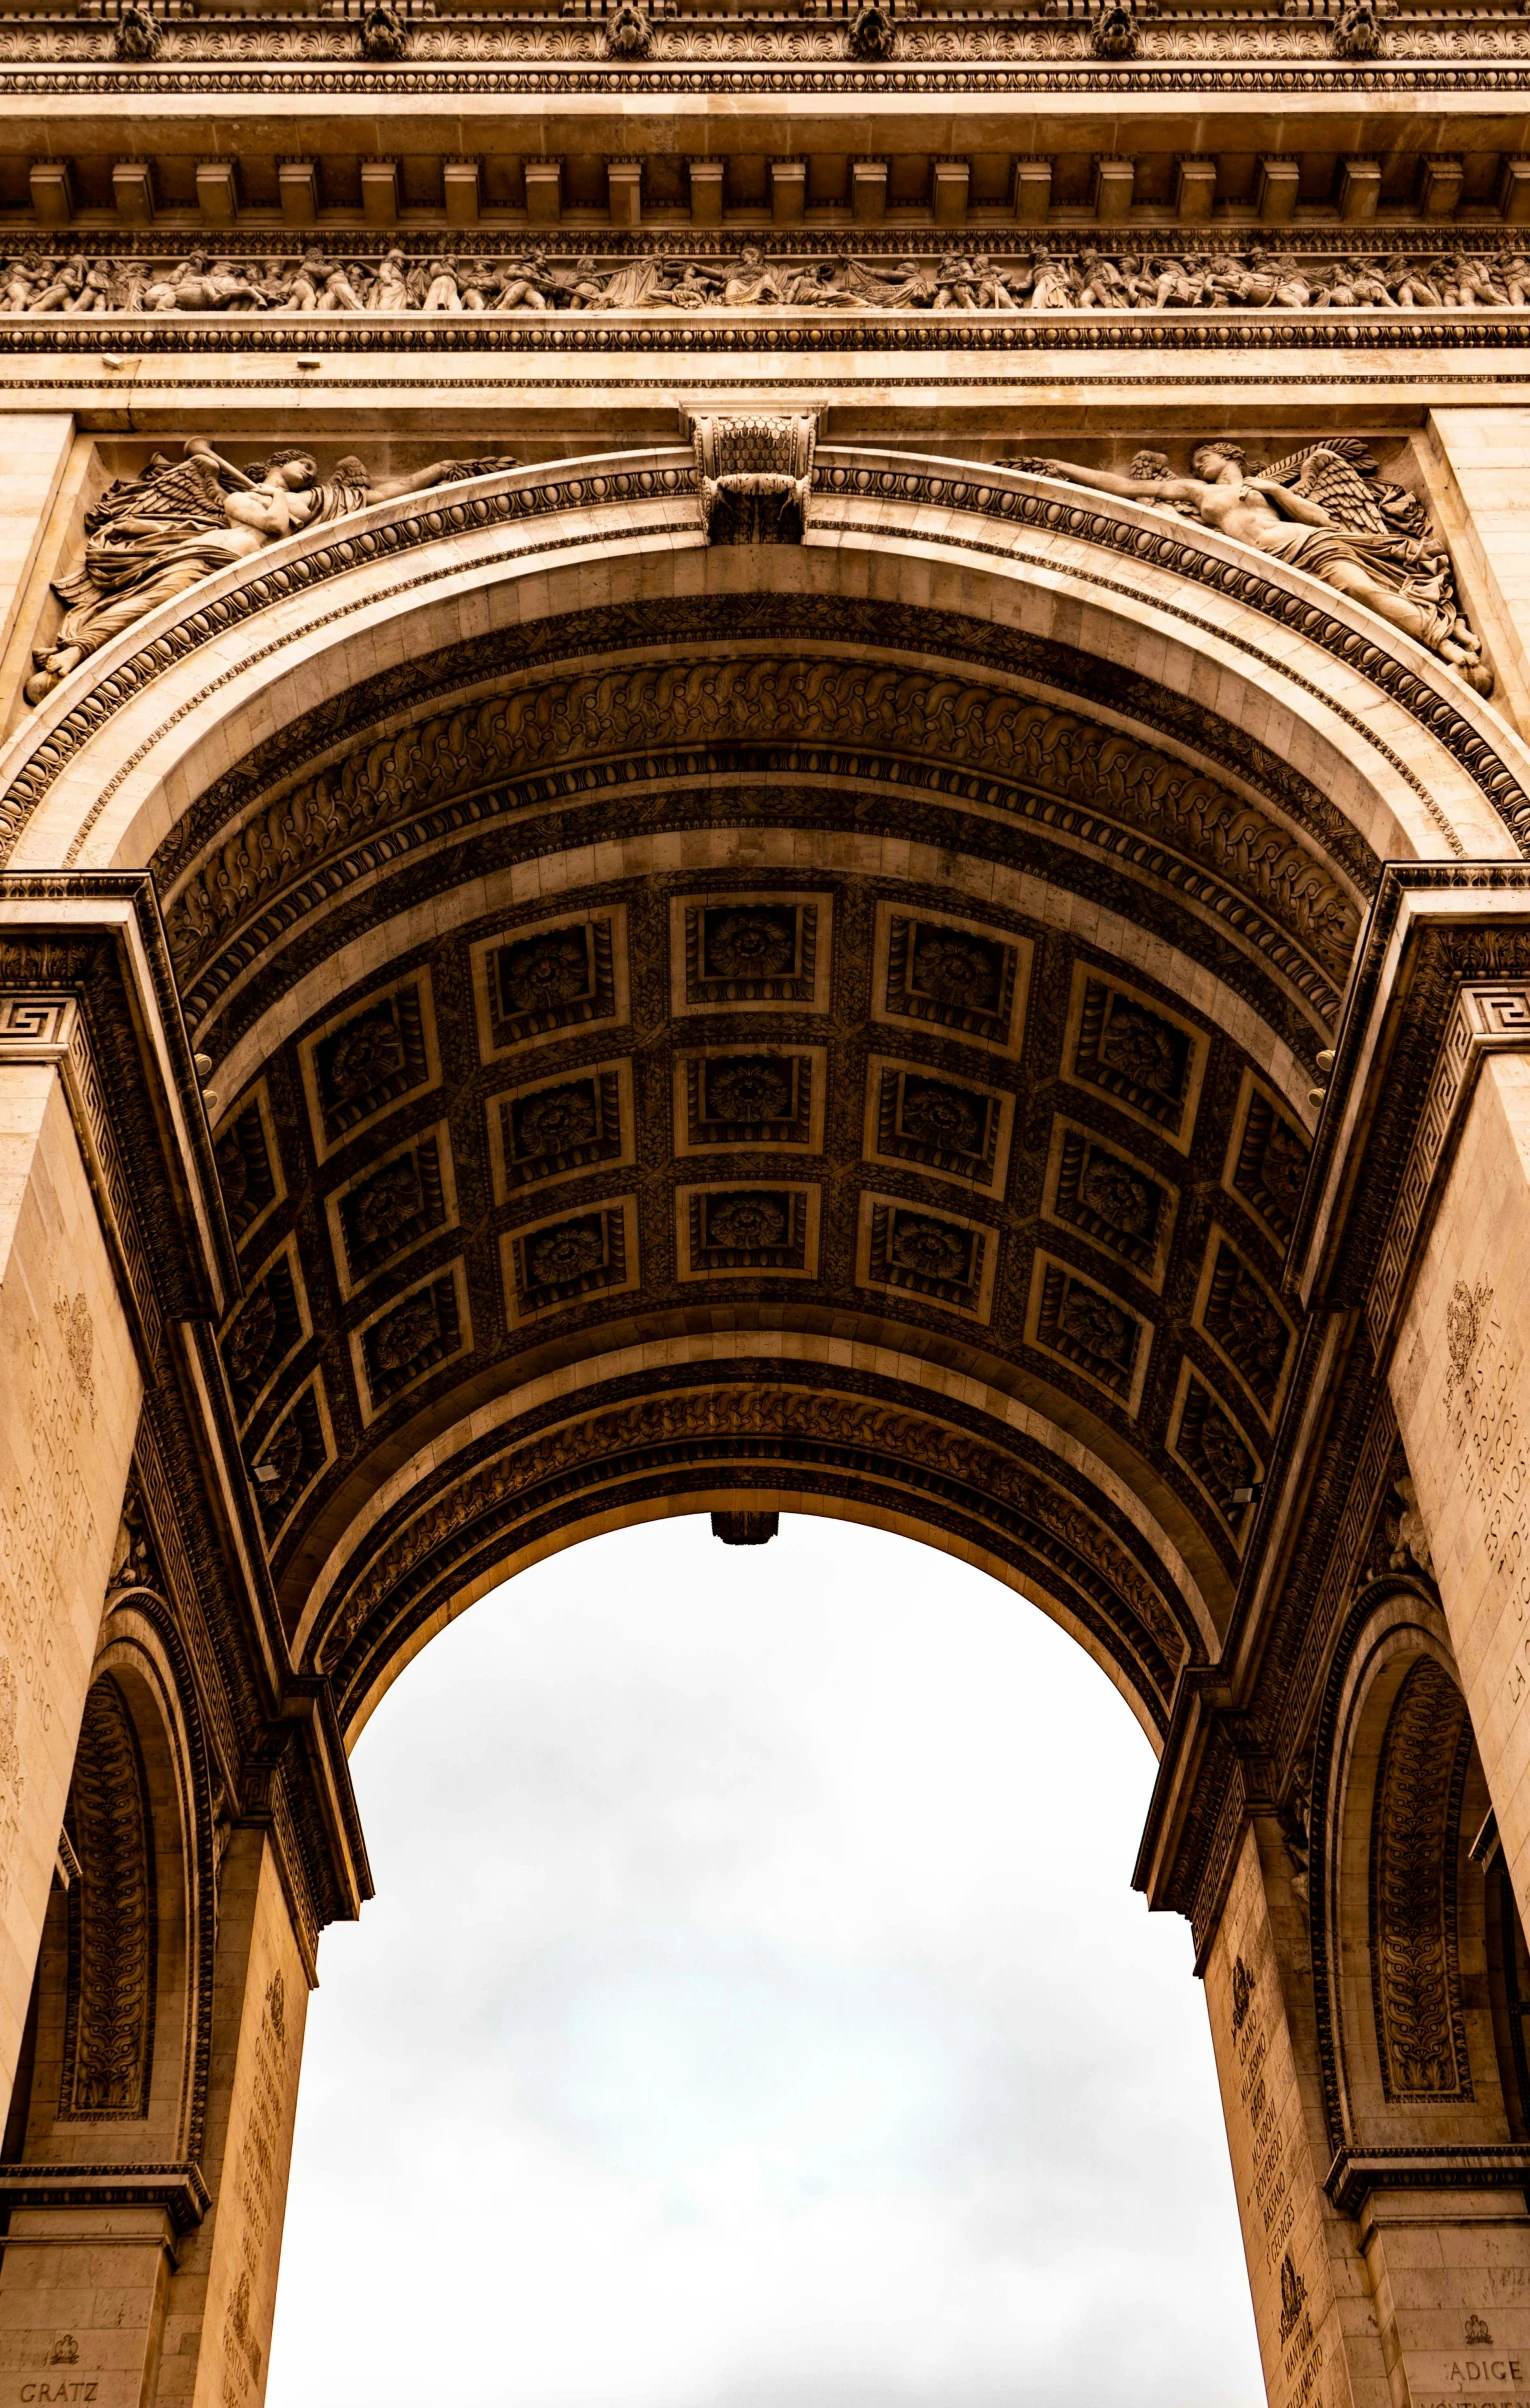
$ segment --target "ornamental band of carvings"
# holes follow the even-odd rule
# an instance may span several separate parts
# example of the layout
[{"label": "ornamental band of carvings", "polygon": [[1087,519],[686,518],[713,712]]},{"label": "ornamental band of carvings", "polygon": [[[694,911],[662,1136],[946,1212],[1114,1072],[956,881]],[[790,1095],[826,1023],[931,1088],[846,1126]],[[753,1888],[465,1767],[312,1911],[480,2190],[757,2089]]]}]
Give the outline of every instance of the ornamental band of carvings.
[{"label": "ornamental band of carvings", "polygon": [[433,1556],[450,1563],[485,1515],[510,1523],[538,1484],[572,1474],[595,1488],[623,1453],[700,1438],[790,1440],[857,1449],[879,1461],[895,1484],[902,1465],[958,1483],[1009,1522],[1015,1517],[1061,1544],[1069,1556],[1090,1569],[1128,1610],[1168,1675],[1149,1665],[1166,1698],[1187,1643],[1163,1595],[1089,1511],[1022,1465],[965,1433],[895,1409],[838,1397],[752,1388],[657,1397],[567,1424],[476,1469],[409,1522],[358,1580],[319,1648],[325,1663],[335,1667],[378,1609],[387,1609],[413,1575],[430,1574]]},{"label": "ornamental band of carvings", "polygon": [[1415,18],[1382,26],[1374,0],[1342,0],[1296,22],[1257,6],[1228,26],[1163,8],[1148,17],[1124,0],[1104,0],[1093,10],[1048,0],[1037,23],[957,24],[898,22],[881,0],[860,0],[844,24],[780,26],[778,17],[721,28],[714,21],[654,23],[636,0],[611,0],[604,22],[543,27],[492,23],[443,11],[435,20],[407,20],[386,0],[368,7],[360,27],[292,19],[213,24],[159,19],[138,0],[126,0],[116,25],[83,19],[13,23],[0,27],[0,61],[177,66],[250,62],[335,63],[356,71],[370,66],[511,61],[605,62],[613,86],[625,64],[749,62],[840,67],[956,61],[975,64],[1158,61],[1344,61],[1356,66],[1395,61],[1512,60],[1528,53],[1524,27],[1479,8],[1441,26]]},{"label": "ornamental band of carvings", "polygon": [[68,1892],[69,1971],[60,2116],[66,2119],[140,2118],[146,2114],[153,2038],[156,1938],[150,1810],[142,1761],[125,1700],[109,1674],[95,1682],[86,1702],[66,1823],[81,1870]]},{"label": "ornamental band of carvings", "polygon": [[1255,895],[1341,985],[1358,935],[1359,907],[1328,868],[1275,819],[1180,761],[1077,716],[999,688],[894,667],[826,660],[744,657],[558,678],[419,722],[390,739],[359,747],[248,817],[201,861],[167,907],[167,936],[183,994],[241,921],[306,868],[352,842],[456,793],[595,752],[609,755],[668,741],[677,746],[817,741],[897,755],[924,754],[1073,798],[1152,832]]},{"label": "ornamental band of carvings", "polygon": [[0,267],[0,318],[73,321],[86,317],[484,316],[667,311],[696,314],[778,311],[885,313],[1296,315],[1514,312],[1530,308],[1530,256],[1517,245],[1331,253],[1260,243],[1202,251],[1181,251],[1165,236],[1162,250],[1030,247],[1013,250],[849,254],[744,242],[735,253],[657,248],[612,255],[532,244],[510,253],[462,249],[421,254],[397,245],[376,256],[311,246],[299,255],[192,249],[179,257],[100,250],[17,250]]},{"label": "ornamental band of carvings", "polygon": [[1370,1909],[1374,2006],[1383,2083],[1389,2097],[1471,2098],[1472,2089],[1466,2052],[1456,1925],[1456,1828],[1469,1734],[1463,1696],[1433,1659],[1421,1659],[1408,1674],[1393,1707],[1383,1743],[1373,1829]]},{"label": "ornamental band of carvings", "polygon": [[[1465,716],[1451,697],[1368,633],[1315,611],[1310,598],[1258,574],[1254,550],[1246,570],[1230,571],[1227,562],[1188,541],[1183,519],[1167,518],[1163,533],[1146,539],[1141,528],[1103,505],[1092,508],[996,479],[992,471],[863,465],[852,457],[818,461],[814,488],[859,501],[967,512],[993,524],[995,540],[962,539],[975,551],[1010,554],[1013,527],[1060,532],[1145,564],[1208,586],[1314,642],[1387,692],[1461,764],[1496,812],[1530,850],[1530,799],[1495,748],[1489,731]],[[278,599],[439,539],[597,504],[673,500],[694,491],[693,469],[657,463],[520,482],[491,493],[458,492],[376,526],[343,533],[289,560],[268,578],[254,559],[245,580],[192,609],[73,703],[19,768],[0,802],[0,862],[73,754],[155,677]],[[1325,695],[1326,704],[1366,738],[1430,808],[1429,790],[1412,767],[1337,696]],[[105,781],[88,828],[142,749]],[[682,530],[663,524],[646,530],[657,539]],[[384,592],[402,593],[420,581],[407,577]]]}]

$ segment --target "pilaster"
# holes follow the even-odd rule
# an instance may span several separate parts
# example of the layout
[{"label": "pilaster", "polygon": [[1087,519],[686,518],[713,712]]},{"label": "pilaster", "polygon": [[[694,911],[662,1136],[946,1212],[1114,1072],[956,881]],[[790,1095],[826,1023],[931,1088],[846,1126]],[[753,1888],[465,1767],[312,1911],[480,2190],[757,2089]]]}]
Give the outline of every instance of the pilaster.
[{"label": "pilaster", "polygon": [[1312,2007],[1311,1961],[1304,1922],[1290,1890],[1288,1862],[1272,1816],[1257,1816],[1245,1831],[1221,1920],[1205,1967],[1206,1995],[1267,2393],[1273,2408],[1389,2408],[1386,2369],[1369,2294],[1367,2271],[1348,2218],[1338,2213],[1323,2189],[1327,2155]]},{"label": "pilaster", "polygon": [[1512,408],[1446,409],[1432,410],[1424,442],[1433,494],[1443,529],[1455,555],[1464,595],[1470,602],[1498,680],[1497,700],[1522,731],[1530,729],[1530,441],[1530,411]]},{"label": "pilaster", "polygon": [[0,1389],[6,1401],[0,1416],[0,2087],[8,2094],[16,2066],[144,1384],[130,1317],[96,1199],[88,1127],[82,1130],[82,1088],[91,1076],[77,1004],[64,993],[0,993]]},{"label": "pilaster", "polygon": [[[149,878],[128,873],[0,880],[0,1657],[0,1795],[10,1887],[0,1919],[5,2090],[19,2067],[0,2167],[0,2384],[28,2408],[89,2400],[98,2408],[257,2408],[264,2393],[303,2023],[319,1928],[370,1888],[334,1710],[322,1680],[295,1678],[279,1631],[210,1331],[239,1285],[201,1097]],[[80,1883],[98,1921],[81,1921],[66,1893]],[[133,1922],[134,1897],[159,1900]]]}]

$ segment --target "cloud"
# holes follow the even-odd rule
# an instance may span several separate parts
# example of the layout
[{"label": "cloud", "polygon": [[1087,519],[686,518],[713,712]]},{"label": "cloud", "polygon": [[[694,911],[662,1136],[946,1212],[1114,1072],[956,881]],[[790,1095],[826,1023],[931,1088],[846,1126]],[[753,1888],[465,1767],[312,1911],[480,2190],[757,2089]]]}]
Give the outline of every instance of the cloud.
[{"label": "cloud", "polygon": [[380,1895],[359,1923],[326,1934],[309,2030],[269,2403],[284,2408],[410,2408],[446,2389],[490,2408],[980,2408],[1087,2399],[1090,2408],[1251,2408],[1262,2397],[1205,2017],[1183,1925],[1146,1915],[1127,1880],[1154,1767],[1139,1730],[1095,1666],[1030,1607],[969,1568],[882,1534],[793,1516],[768,1549],[725,1552],[697,1518],[590,1542],[523,1575],[433,1641],[372,1719],[354,1767]]},{"label": "cloud", "polygon": [[678,1923],[583,1933],[527,1965],[506,1998],[501,2024],[519,2102],[554,2134],[618,2172],[699,2202],[757,2194],[785,2207],[828,2194],[909,2182],[948,2183],[1004,2157],[1014,2144],[1022,2094],[1020,2058],[1008,2036],[951,1991],[908,1969],[853,1965],[790,1951],[750,1935]]}]

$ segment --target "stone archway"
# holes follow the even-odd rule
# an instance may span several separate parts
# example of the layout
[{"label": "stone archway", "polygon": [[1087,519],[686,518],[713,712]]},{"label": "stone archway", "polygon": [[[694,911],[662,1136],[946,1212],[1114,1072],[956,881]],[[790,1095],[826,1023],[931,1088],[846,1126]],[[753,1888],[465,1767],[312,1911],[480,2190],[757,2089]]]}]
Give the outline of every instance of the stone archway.
[{"label": "stone archway", "polygon": [[[1344,2320],[1364,2250],[1302,2131],[1328,2046],[1299,1997],[1280,1850],[1305,1864],[1299,1712],[1250,1738],[1230,1684],[1265,1677],[1253,1623],[1311,1531],[1339,1593],[1390,1507],[1397,1433],[1373,1362],[1354,1341],[1358,1271],[1314,1260],[1313,1194],[1333,1174],[1323,1083],[1400,887],[1517,891],[1530,756],[1463,681],[1318,583],[1124,502],[1062,500],[1048,478],[821,453],[803,542],[709,544],[675,453],[483,476],[426,506],[382,504],[201,583],[82,662],[0,758],[11,925],[44,923],[26,1003],[84,1137],[74,1203],[95,1195],[126,1298],[112,1337],[148,1371],[144,1416],[121,1412],[159,1562],[144,1586],[176,1616],[217,1595],[175,1694],[208,1728],[197,1917],[236,1961],[228,2035],[197,2040],[215,2128],[196,2180],[126,2157],[101,2195],[178,2219],[178,2273],[244,2405],[258,2394],[300,2011],[321,1925],[368,1889],[343,1752],[384,1688],[441,1624],[516,1565],[661,1510],[832,1511],[904,1531],[978,1562],[1059,1618],[1113,1678],[1166,1758],[1141,1879],[1194,1920],[1233,2102],[1260,2037],[1244,2227],[1269,2365],[1310,2343],[1340,2369],[1335,2408],[1381,2378],[1381,2343]],[[101,2212],[49,2140],[10,2184],[16,2213]],[[1434,2171],[1500,2191],[1526,2170],[1513,2142],[1483,2166],[1463,2125]]]},{"label": "stone archway", "polygon": [[[1272,722],[1266,625],[1168,572],[1183,667],[1143,608],[1071,566],[971,557],[1024,479],[1000,480],[907,560],[851,547],[876,467],[848,457],[807,546],[684,550],[632,518],[675,510],[673,469],[568,473],[551,495],[554,547],[598,558],[602,594],[490,520],[470,586],[461,535],[397,586],[428,595],[375,664],[382,603],[349,598],[366,540],[296,545],[262,645],[202,608],[131,632],[79,674],[110,707],[62,695],[10,791],[38,794],[14,854],[149,860],[186,1020],[220,1094],[216,1135],[247,1291],[222,1333],[236,1420],[288,1619],[350,1713],[451,1598],[562,1527],[664,1495],[787,1487],[907,1521],[1007,1568],[1062,1612],[1160,1732],[1180,1662],[1206,1654],[1226,1618],[1246,1519],[1293,1366],[1297,1329],[1277,1292],[1317,1073],[1377,866],[1376,810],[1390,814],[1386,849],[1441,840],[1439,792],[1480,820],[1482,787],[1443,754],[1425,812],[1404,754],[1285,664],[1305,717]],[[711,1232],[731,1211],[762,1222],[753,1244]],[[495,479],[484,506],[525,502],[527,479]],[[742,1373],[713,1329],[720,1282]],[[74,836],[57,819],[73,791],[92,795]],[[1221,711],[1198,698],[1215,660]]]}]

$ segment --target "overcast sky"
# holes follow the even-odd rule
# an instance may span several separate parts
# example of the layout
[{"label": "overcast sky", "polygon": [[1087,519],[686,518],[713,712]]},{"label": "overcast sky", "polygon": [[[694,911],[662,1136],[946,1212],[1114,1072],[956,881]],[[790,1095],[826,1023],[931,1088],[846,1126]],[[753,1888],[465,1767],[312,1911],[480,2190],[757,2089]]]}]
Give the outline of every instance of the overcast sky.
[{"label": "overcast sky", "polygon": [[1103,1675],[1044,1617],[982,1574],[903,1540],[831,1521],[789,1516],[769,1547],[723,1550],[700,1517],[652,1525],[570,1549],[478,1604],[407,1670],[360,1739],[354,1769],[379,1895],[358,1924],[328,1931],[310,2014],[269,2399],[275,2408],[823,2408],[1059,2408],[1255,2408],[1263,2398],[1202,1996],[1183,1923],[1147,1913],[1128,1881],[1154,1769],[1147,1741]]}]

